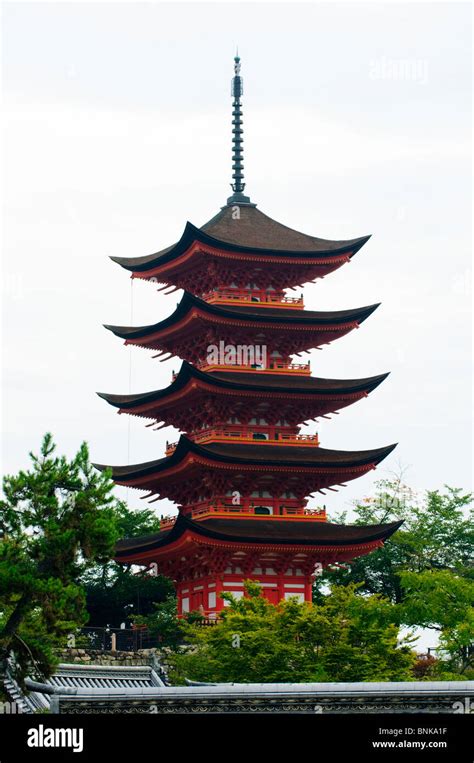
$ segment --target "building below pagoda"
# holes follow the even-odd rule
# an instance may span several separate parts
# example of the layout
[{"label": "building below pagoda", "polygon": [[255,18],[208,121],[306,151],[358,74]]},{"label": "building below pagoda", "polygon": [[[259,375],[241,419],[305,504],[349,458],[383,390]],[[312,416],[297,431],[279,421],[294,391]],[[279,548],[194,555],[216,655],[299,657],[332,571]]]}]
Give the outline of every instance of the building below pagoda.
[{"label": "building below pagoda", "polygon": [[199,229],[188,222],[179,242],[157,253],[140,258],[111,258],[136,277],[184,293],[174,312],[162,322],[140,327],[106,326],[112,333],[132,345],[152,350],[155,358],[181,357],[183,364],[166,389],[124,395],[100,393],[119,413],[141,417],[156,428],[174,426],[182,432],[178,442],[168,442],[164,457],[141,464],[111,467],[115,483],[142,491],[151,502],[167,497],[178,506],[178,517],[163,519],[159,534],[119,541],[116,558],[120,563],[143,565],[170,577],[175,582],[180,616],[195,609],[215,617],[225,604],[221,593],[243,596],[245,579],[258,580],[264,596],[274,603],[294,596],[303,601],[311,601],[314,578],[326,567],[347,563],[380,547],[402,523],[356,526],[328,523],[324,509],[308,508],[309,496],[340,487],[372,471],[396,446],[392,445],[358,452],[322,449],[317,433],[302,434],[302,426],[332,415],[365,398],[382,383],[388,374],[359,379],[327,379],[312,375],[310,363],[300,362],[299,355],[345,337],[372,315],[378,304],[334,311],[305,310],[303,296],[288,296],[287,291],[327,275],[351,260],[370,237],[339,241],[324,240],[295,231],[262,214],[244,193],[240,61],[236,57],[233,84],[233,193],[219,213]]}]

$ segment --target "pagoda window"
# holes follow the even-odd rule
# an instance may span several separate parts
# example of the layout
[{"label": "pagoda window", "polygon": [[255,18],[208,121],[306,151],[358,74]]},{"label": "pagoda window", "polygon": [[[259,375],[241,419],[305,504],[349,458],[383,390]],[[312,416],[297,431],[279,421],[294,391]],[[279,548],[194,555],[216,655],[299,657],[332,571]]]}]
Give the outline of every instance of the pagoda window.
[{"label": "pagoda window", "polygon": [[190,610],[189,598],[188,597],[184,597],[183,599],[182,597],[182,612],[184,613],[188,613]]},{"label": "pagoda window", "polygon": [[257,303],[261,302],[261,301],[260,297],[252,296],[251,298],[251,302],[257,302]]},{"label": "pagoda window", "polygon": [[254,512],[257,515],[272,515],[273,513],[273,508],[268,506],[259,506],[255,507]]},{"label": "pagoda window", "polygon": [[296,598],[300,603],[304,603],[305,599],[304,593],[300,592],[285,592],[284,594],[284,598],[286,601],[292,598]]},{"label": "pagoda window", "polygon": [[216,606],[216,592],[214,591],[208,593],[208,608],[215,608]]},{"label": "pagoda window", "polygon": [[255,432],[253,433],[252,434],[252,439],[255,440],[269,440],[269,435],[265,433]]}]

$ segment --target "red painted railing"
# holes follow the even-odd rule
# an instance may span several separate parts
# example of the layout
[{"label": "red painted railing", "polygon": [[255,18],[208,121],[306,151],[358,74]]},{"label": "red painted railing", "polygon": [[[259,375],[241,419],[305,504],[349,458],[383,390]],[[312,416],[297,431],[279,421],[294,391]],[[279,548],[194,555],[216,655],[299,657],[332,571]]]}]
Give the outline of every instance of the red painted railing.
[{"label": "red painted railing", "polygon": [[[255,513],[255,507],[220,504],[210,504],[206,506],[202,506],[187,513],[188,518],[200,520],[206,517],[219,515],[223,516],[236,515],[244,516],[247,518],[266,519],[272,518],[277,521],[286,518],[291,517],[292,519],[307,520],[326,521],[326,513],[325,509],[311,509],[305,508],[302,510],[297,508],[283,507],[280,509],[281,513],[267,515]],[[167,516],[160,518],[160,530],[166,530],[171,529],[177,520],[177,515],[173,516]]]},{"label": "red painted railing", "polygon": [[[213,429],[207,429],[188,437],[196,443],[217,442],[242,442],[261,445],[269,444],[274,445],[304,445],[319,446],[319,441],[317,433],[313,435],[307,434],[288,434],[280,433],[278,439],[262,439],[252,436],[252,431],[248,432],[243,432]],[[170,455],[176,448],[179,442],[166,442],[166,455]],[[261,434],[256,431],[255,434]]]},{"label": "red painted railing", "polygon": [[169,529],[175,524],[177,517],[177,515],[167,515],[169,516],[164,516],[160,517],[160,530],[165,530]]},{"label": "red painted railing", "polygon": [[[244,372],[255,371],[261,373],[287,373],[289,372],[299,374],[310,375],[311,371],[310,362],[300,364],[298,363],[291,363],[276,361],[270,361],[265,368],[255,368],[251,365],[222,364],[211,364],[206,360],[202,360],[196,364],[198,369],[205,371],[214,370],[221,371]],[[173,381],[177,375],[173,371]]]},{"label": "red painted railing", "polygon": [[253,291],[235,288],[237,289],[224,289],[207,292],[202,295],[202,299],[210,303],[226,303],[224,302],[251,304],[257,306],[281,306],[300,309],[304,307],[303,297],[276,296],[264,291]]}]

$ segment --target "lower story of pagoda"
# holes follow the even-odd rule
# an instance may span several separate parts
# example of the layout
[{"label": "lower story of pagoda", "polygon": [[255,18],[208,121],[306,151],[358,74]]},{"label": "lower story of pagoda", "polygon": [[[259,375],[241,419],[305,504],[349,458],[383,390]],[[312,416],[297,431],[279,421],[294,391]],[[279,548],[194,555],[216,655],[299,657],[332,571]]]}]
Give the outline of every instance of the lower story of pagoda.
[{"label": "lower story of pagoda", "polygon": [[[312,601],[312,593],[313,575],[305,574],[301,568],[290,568],[284,573],[277,574],[274,566],[280,567],[280,561],[277,557],[262,560],[259,564],[264,566],[255,566],[251,573],[246,577],[242,577],[242,568],[237,564],[230,564],[220,576],[215,574],[200,578],[197,578],[177,584],[176,589],[178,601],[178,615],[184,615],[190,612],[197,611],[211,618],[219,612],[228,603],[220,594],[229,593],[236,598],[241,598],[245,595],[244,590],[244,580],[248,579],[259,583],[261,587],[263,596],[273,604],[291,597],[295,597],[300,601]],[[316,571],[323,568],[315,566]]]},{"label": "lower story of pagoda", "polygon": [[152,574],[162,574],[173,580],[178,598],[178,614],[182,616],[195,611],[214,619],[227,603],[221,594],[230,593],[238,599],[245,595],[244,581],[251,580],[259,583],[264,597],[274,604],[294,596],[301,601],[311,601],[314,580],[326,567],[340,564],[369,553],[382,545],[400,526],[400,521],[384,525],[356,526],[339,525],[307,519],[279,520],[262,518],[244,519],[211,518],[195,521],[180,513],[175,522],[163,527],[159,533],[147,537],[126,539],[118,543],[116,561],[121,563],[142,565],[150,569]]}]

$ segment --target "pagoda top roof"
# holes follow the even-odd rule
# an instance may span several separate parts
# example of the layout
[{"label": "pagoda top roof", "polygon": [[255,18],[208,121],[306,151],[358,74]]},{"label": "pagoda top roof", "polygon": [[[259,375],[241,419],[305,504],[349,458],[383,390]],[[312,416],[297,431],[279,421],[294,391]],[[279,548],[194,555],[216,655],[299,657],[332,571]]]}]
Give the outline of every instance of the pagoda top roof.
[{"label": "pagoda top roof", "polygon": [[200,230],[210,236],[226,243],[257,249],[261,248],[279,251],[306,252],[332,252],[363,245],[368,241],[370,235],[348,240],[329,240],[302,233],[280,223],[265,214],[255,207],[251,206],[239,206],[239,217],[235,218],[236,205],[229,205],[224,207],[209,221],[202,226]]},{"label": "pagoda top roof", "polygon": [[321,522],[301,522],[289,520],[285,521],[241,519],[212,518],[194,521],[181,513],[171,528],[146,536],[124,539],[118,542],[116,548],[116,559],[133,553],[149,551],[172,543],[187,532],[217,540],[264,544],[313,545],[329,546],[353,544],[363,544],[389,538],[401,526],[403,520],[385,524],[363,525],[346,525]]},{"label": "pagoda top roof", "polygon": [[302,257],[315,258],[347,253],[352,256],[368,241],[370,235],[348,240],[328,240],[301,233],[282,224],[271,218],[252,205],[231,204],[224,207],[214,217],[199,228],[188,222],[179,241],[172,245],[153,254],[135,258],[111,257],[111,259],[130,271],[141,272],[148,270],[171,261],[181,255],[195,242],[218,249],[256,255],[265,253],[285,257]]},{"label": "pagoda top roof", "polygon": [[325,311],[291,310],[287,308],[261,308],[250,305],[227,305],[223,306],[206,302],[185,291],[173,314],[158,323],[139,327],[106,325],[104,326],[116,335],[125,339],[132,339],[144,337],[172,326],[181,318],[194,308],[198,308],[204,313],[234,320],[240,318],[268,324],[284,322],[289,325],[307,324],[318,325],[326,325],[343,324],[355,321],[361,324],[381,303],[339,311]]},{"label": "pagoda top roof", "polygon": [[188,454],[192,453],[214,463],[226,463],[262,466],[279,466],[317,468],[338,468],[362,466],[369,464],[378,464],[389,455],[396,446],[395,444],[376,449],[361,451],[341,451],[309,446],[261,445],[256,444],[224,443],[219,442],[200,445],[181,434],[177,447],[170,456],[135,465],[113,466],[94,464],[96,468],[102,471],[108,468],[112,468],[112,477],[118,481],[131,480],[165,471],[183,461]]},{"label": "pagoda top roof", "polygon": [[262,392],[278,391],[290,395],[297,393],[305,393],[321,395],[338,393],[371,392],[388,377],[388,373],[366,378],[345,380],[320,378],[295,374],[291,376],[280,374],[252,372],[215,371],[211,373],[207,373],[184,361],[178,374],[172,383],[166,388],[143,393],[125,394],[121,395],[117,394],[98,393],[99,396],[115,407],[130,408],[166,397],[183,388],[192,378],[212,386],[232,391],[239,390]]}]

